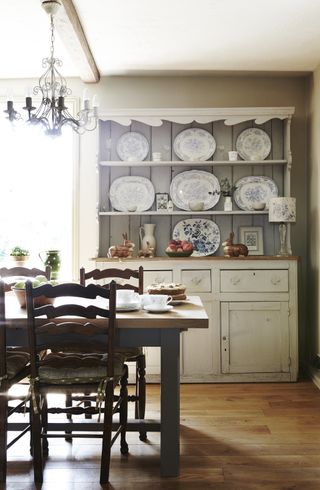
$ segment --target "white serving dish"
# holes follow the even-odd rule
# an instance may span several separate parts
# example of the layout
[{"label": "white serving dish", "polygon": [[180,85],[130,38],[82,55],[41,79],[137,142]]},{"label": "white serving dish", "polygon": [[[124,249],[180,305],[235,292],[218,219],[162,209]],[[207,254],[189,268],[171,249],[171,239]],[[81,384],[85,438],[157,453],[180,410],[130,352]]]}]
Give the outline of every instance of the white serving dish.
[{"label": "white serving dish", "polygon": [[191,170],[189,171],[181,172],[173,178],[170,187],[170,195],[173,202],[179,209],[190,210],[190,202],[202,202],[203,204],[202,210],[207,210],[212,208],[216,205],[220,198],[220,185],[216,176],[209,172],[197,170]]},{"label": "white serving dish", "polygon": [[268,209],[268,203],[270,198],[278,196],[278,188],[275,182],[271,178],[264,176],[249,176],[240,179],[235,183],[236,189],[233,196],[235,202],[240,209],[248,211],[255,210],[255,206],[265,203],[265,209]]},{"label": "white serving dish", "polygon": [[194,248],[192,256],[205,256],[214,254],[220,246],[220,231],[218,225],[211,220],[205,219],[187,219],[179,222],[175,225],[173,232],[173,239],[178,240],[186,240],[192,244]]},{"label": "white serving dish", "polygon": [[120,136],[117,142],[116,146],[116,150],[119,157],[122,161],[136,161],[143,160],[147,157],[149,150],[149,144],[147,138],[143,134],[136,132],[127,132]]},{"label": "white serving dish", "polygon": [[113,181],[110,187],[109,194],[110,201],[113,208],[119,211],[128,212],[132,212],[133,208],[135,211],[140,212],[150,209],[154,201],[155,193],[152,182],[148,178],[137,176],[123,176],[125,177],[120,177]]},{"label": "white serving dish", "polygon": [[214,137],[206,130],[199,128],[190,128],[182,131],[175,138],[173,146],[174,151],[179,158],[184,161],[202,160],[204,161],[209,159],[214,154],[216,147],[216,143]]},{"label": "white serving dish", "polygon": [[236,144],[236,148],[240,156],[245,160],[265,160],[270,153],[271,149],[271,141],[269,136],[266,132],[261,129],[257,128],[248,128],[240,133],[237,139]]}]

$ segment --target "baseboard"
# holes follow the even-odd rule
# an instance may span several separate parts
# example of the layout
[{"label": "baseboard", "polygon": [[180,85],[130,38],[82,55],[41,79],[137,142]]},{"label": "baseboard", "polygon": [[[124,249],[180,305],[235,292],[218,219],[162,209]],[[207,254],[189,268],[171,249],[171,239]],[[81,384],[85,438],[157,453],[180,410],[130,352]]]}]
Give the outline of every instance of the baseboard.
[{"label": "baseboard", "polygon": [[309,371],[311,379],[315,385],[316,385],[319,390],[320,388],[320,373],[319,369],[314,368],[313,366],[309,366]]}]

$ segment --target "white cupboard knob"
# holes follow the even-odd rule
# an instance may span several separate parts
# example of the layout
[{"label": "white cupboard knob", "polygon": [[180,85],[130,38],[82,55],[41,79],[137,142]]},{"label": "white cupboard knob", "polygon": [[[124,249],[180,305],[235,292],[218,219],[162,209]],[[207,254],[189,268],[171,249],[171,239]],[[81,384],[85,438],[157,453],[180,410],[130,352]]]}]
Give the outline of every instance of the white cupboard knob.
[{"label": "white cupboard knob", "polygon": [[240,277],[236,276],[231,278],[231,283],[234,285],[238,284],[240,281]]},{"label": "white cupboard knob", "polygon": [[280,277],[276,276],[274,276],[271,278],[271,282],[274,286],[275,285],[279,284],[281,280]]},{"label": "white cupboard knob", "polygon": [[191,281],[194,285],[198,285],[202,282],[202,278],[200,277],[194,276],[196,277],[193,277]]}]

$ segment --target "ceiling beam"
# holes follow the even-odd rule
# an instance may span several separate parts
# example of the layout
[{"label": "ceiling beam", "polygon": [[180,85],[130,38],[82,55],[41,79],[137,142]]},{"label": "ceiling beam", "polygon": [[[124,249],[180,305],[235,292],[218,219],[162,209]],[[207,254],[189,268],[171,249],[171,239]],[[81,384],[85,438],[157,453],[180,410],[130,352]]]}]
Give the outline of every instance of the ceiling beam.
[{"label": "ceiling beam", "polygon": [[60,8],[58,12],[55,16],[55,27],[58,32],[61,39],[72,58],[75,65],[79,71],[79,75],[82,81],[88,83],[97,83],[100,79],[100,74],[91,51],[76,10],[72,0],[60,0],[64,8]]}]

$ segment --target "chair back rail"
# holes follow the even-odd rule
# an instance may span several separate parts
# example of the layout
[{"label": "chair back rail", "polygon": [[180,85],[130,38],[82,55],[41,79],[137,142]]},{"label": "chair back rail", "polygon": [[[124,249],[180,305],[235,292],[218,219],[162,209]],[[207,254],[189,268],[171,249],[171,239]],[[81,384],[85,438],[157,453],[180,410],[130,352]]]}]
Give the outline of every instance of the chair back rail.
[{"label": "chair back rail", "polygon": [[[29,278],[34,277],[38,275],[44,275],[49,281],[51,277],[51,267],[46,265],[45,271],[37,268],[15,267],[10,268],[4,267],[0,268],[0,278],[12,278],[9,282],[5,281],[5,291],[10,291],[12,286],[17,282],[17,278]],[[12,279],[15,278],[13,281]]]},{"label": "chair back rail", "polygon": [[[49,349],[55,352],[62,350],[66,352],[108,352],[108,357],[106,375],[112,377],[114,372],[114,335],[116,310],[115,309],[116,286],[114,282],[110,285],[110,290],[91,284],[87,287],[73,283],[62,284],[54,286],[46,284],[33,289],[31,282],[27,280],[26,287],[29,344],[31,359],[31,374],[34,378],[38,378],[38,371],[43,362],[37,354],[40,350]],[[65,298],[66,303],[58,306],[48,305],[38,307],[34,306],[34,299],[39,296],[46,296],[50,298]],[[90,299],[94,300],[99,297],[110,300],[104,308],[93,305],[85,306],[69,303],[74,298]],[[51,320],[43,324],[38,325],[40,316]],[[101,317],[99,323],[93,323],[97,317]],[[106,320],[101,326],[101,319]],[[72,319],[66,317],[78,317]]]},{"label": "chair back rail", "polygon": [[[110,268],[101,270],[97,269],[87,272],[86,273],[85,268],[80,268],[80,284],[85,285],[88,279],[98,280],[105,279],[130,279],[132,278],[137,279],[137,285],[127,284],[117,284],[117,289],[130,289],[143,295],[143,268],[141,265],[138,270],[131,269],[127,268],[123,270],[115,268]],[[109,282],[105,284],[104,283],[103,287],[109,288]]]}]

